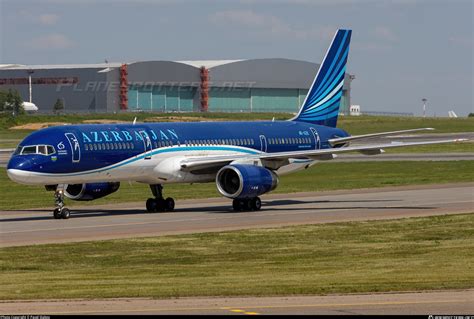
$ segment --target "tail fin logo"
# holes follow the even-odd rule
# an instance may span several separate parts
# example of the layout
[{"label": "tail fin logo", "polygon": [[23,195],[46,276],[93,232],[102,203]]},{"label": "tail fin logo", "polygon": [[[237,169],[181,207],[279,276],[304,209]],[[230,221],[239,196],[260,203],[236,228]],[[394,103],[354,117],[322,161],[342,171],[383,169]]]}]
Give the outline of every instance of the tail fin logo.
[{"label": "tail fin logo", "polygon": [[351,35],[352,30],[338,30],[336,33],[309,91],[298,114],[293,120],[296,121],[303,121],[323,125],[335,127],[337,122],[337,118],[341,99],[347,60]]}]

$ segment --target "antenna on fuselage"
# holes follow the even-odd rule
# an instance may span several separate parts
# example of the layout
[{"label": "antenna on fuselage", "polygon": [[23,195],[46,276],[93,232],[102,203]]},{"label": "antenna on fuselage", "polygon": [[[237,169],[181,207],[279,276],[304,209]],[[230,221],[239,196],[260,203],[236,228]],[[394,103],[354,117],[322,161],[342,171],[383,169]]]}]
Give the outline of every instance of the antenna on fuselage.
[{"label": "antenna on fuselage", "polygon": [[135,125],[137,118],[136,116],[133,121],[133,125]]}]

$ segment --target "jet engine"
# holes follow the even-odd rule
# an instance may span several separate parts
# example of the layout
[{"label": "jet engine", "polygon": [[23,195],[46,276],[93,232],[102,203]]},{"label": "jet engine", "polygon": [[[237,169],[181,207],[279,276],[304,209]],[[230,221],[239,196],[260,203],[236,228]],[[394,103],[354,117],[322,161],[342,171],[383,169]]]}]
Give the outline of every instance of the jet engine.
[{"label": "jet engine", "polygon": [[259,166],[240,164],[232,164],[224,167],[219,170],[216,177],[216,183],[219,193],[227,198],[238,199],[253,198],[273,190],[277,187],[279,181],[277,175],[272,171],[263,167]]},{"label": "jet engine", "polygon": [[82,201],[89,201],[104,197],[108,195],[117,191],[120,186],[120,182],[103,182],[99,183],[73,184],[68,184],[65,188],[64,195],[68,198],[73,200]]}]

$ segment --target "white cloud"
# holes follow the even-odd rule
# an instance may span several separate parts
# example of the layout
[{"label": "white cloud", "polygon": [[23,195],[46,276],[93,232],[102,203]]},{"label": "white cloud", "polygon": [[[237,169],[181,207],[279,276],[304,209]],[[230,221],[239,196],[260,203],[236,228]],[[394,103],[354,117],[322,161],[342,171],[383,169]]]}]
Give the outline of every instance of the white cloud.
[{"label": "white cloud", "polygon": [[38,21],[40,24],[47,25],[55,25],[57,22],[59,18],[59,16],[55,14],[42,14],[38,16]]},{"label": "white cloud", "polygon": [[28,48],[38,50],[46,50],[69,49],[77,44],[66,36],[58,33],[53,33],[55,34],[51,34],[37,37],[33,39],[29,42],[25,44]]},{"label": "white cloud", "polygon": [[37,14],[32,12],[28,10],[22,10],[18,12],[18,14],[19,18],[24,21],[30,23],[38,24],[48,26],[55,25],[58,21],[60,17],[59,15],[51,13],[47,13]]},{"label": "white cloud", "polygon": [[394,42],[398,41],[398,37],[392,30],[387,27],[383,26],[376,26],[373,33],[376,37],[381,38],[388,41]]},{"label": "white cloud", "polygon": [[354,50],[368,52],[374,52],[387,51],[392,49],[392,45],[385,44],[378,42],[355,42],[351,45]]},{"label": "white cloud", "polygon": [[473,42],[472,38],[465,36],[452,36],[447,40],[453,44],[461,46],[470,47],[472,50]]},{"label": "white cloud", "polygon": [[224,26],[229,26],[233,25],[243,28],[253,29],[253,32],[261,36],[268,36],[303,39],[330,39],[333,35],[337,28],[335,27],[321,27],[297,28],[287,23],[276,16],[265,14],[260,14],[250,10],[230,10],[226,11],[219,11],[209,16],[210,22]]}]

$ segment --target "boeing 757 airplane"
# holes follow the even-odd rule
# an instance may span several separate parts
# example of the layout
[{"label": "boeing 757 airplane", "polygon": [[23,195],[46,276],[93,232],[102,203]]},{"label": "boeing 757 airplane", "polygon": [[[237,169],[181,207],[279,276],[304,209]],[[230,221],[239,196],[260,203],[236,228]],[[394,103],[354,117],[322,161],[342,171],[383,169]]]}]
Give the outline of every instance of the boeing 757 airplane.
[{"label": "boeing 757 airplane", "polygon": [[297,116],[287,121],[164,123],[103,124],[95,125],[69,125],[46,128],[32,133],[21,142],[9,161],[7,169],[8,176],[15,182],[32,185],[44,185],[46,189],[55,191],[54,219],[68,219],[71,213],[64,205],[64,196],[70,199],[86,201],[104,197],[118,190],[122,181],[134,181],[149,184],[153,196],[146,201],[146,210],[150,212],[173,211],[175,204],[174,200],[163,196],[163,185],[170,183],[194,183],[215,182],[219,193],[232,200],[234,210],[258,210],[262,207],[259,196],[277,188],[280,175],[305,169],[321,160],[331,160],[341,153],[358,152],[368,155],[381,154],[385,148],[453,142],[457,140],[442,140],[426,142],[395,143],[361,146],[349,146],[352,141],[430,129],[426,128],[353,136],[336,127],[352,30],[338,30],[335,35]]}]

